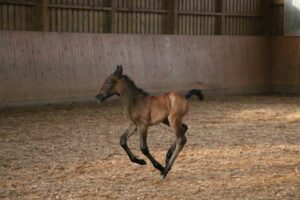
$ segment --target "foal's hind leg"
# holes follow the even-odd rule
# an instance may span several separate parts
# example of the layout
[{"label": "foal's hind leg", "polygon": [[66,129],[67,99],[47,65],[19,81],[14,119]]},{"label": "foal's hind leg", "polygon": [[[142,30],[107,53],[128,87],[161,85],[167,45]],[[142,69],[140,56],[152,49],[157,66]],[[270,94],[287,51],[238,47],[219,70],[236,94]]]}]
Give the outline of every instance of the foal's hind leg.
[{"label": "foal's hind leg", "polygon": [[[161,174],[161,178],[164,179],[168,173],[172,166],[179,153],[182,149],[186,142],[185,132],[184,131],[188,130],[181,127],[183,127],[181,123],[181,119],[172,119],[172,117],[169,118],[171,128],[174,128],[176,136],[176,145],[172,145],[170,149],[171,149],[175,148],[173,152],[166,165],[166,166]],[[169,151],[173,151],[171,150],[168,151],[169,154]],[[167,157],[168,155],[167,153]]]},{"label": "foal's hind leg", "polygon": [[[169,161],[176,147],[176,141],[174,141],[170,147],[166,155],[166,166]],[[184,135],[185,133],[188,129],[188,126],[186,124],[182,123],[181,130],[183,133]],[[168,119],[167,119],[163,121],[163,123],[169,126],[170,126]]]},{"label": "foal's hind leg", "polygon": [[162,173],[164,169],[162,165],[154,159],[152,155],[150,153],[148,149],[147,142],[147,135],[148,127],[144,126],[140,127],[139,126],[140,132],[140,148],[143,154],[148,157],[154,167],[160,171]]},{"label": "foal's hind leg", "polygon": [[146,161],[142,159],[138,159],[130,150],[128,147],[127,142],[127,141],[129,138],[131,136],[136,132],[137,128],[132,125],[130,126],[129,126],[123,134],[120,139],[120,144],[125,151],[132,162],[135,163],[142,165],[145,165],[146,163]]}]

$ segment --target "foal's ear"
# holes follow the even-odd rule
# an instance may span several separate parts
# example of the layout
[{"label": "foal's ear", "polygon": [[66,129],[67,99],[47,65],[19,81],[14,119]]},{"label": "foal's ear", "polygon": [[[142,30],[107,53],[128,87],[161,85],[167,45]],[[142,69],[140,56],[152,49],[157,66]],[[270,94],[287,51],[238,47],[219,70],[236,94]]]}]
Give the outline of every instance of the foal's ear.
[{"label": "foal's ear", "polygon": [[118,78],[122,78],[121,77],[123,74],[123,69],[122,65],[117,65],[117,67],[114,73]]}]

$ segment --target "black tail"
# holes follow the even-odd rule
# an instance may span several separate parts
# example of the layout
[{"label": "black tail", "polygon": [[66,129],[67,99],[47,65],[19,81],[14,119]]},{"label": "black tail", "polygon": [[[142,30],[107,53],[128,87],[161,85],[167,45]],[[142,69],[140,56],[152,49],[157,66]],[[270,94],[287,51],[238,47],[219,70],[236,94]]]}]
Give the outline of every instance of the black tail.
[{"label": "black tail", "polygon": [[190,99],[193,95],[197,96],[199,100],[202,100],[200,101],[204,100],[204,97],[201,90],[195,89],[193,89],[189,91],[185,96],[186,99]]}]

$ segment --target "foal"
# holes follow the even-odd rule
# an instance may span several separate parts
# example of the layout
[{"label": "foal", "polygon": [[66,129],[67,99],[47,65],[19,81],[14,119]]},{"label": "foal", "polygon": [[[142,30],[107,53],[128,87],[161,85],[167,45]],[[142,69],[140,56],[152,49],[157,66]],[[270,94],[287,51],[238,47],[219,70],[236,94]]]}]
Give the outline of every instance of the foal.
[{"label": "foal", "polygon": [[[187,99],[181,94],[174,92],[166,93],[159,96],[150,96],[148,93],[137,87],[133,81],[125,75],[123,75],[123,70],[121,65],[118,65],[115,71],[107,77],[99,93],[96,97],[99,102],[102,102],[106,99],[114,95],[119,95],[125,109],[125,112],[130,124],[123,134],[120,139],[120,143],[123,148],[132,162],[142,165],[146,164],[145,160],[136,157],[127,146],[127,141],[137,130],[140,134],[140,148],[143,154],[150,160],[154,167],[160,171],[161,175],[161,179],[164,179],[167,175],[180,151],[181,151],[186,142],[185,132],[187,131],[188,126],[182,123],[183,116],[188,113],[189,107]],[[166,155],[166,166],[164,167],[158,162],[154,158],[149,152],[147,144],[147,133],[149,126],[155,125],[160,123],[163,123],[171,127],[175,133],[176,140],[169,149]]]}]

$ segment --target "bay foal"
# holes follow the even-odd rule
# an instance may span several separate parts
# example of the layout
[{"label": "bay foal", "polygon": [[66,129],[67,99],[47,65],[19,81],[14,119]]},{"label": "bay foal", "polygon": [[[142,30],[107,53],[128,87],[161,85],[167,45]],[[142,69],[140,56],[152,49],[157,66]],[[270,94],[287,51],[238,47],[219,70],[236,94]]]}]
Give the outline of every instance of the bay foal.
[{"label": "bay foal", "polygon": [[[161,179],[164,179],[167,175],[180,151],[181,151],[186,142],[185,132],[187,131],[188,126],[182,123],[183,118],[189,109],[189,104],[186,98],[181,94],[174,92],[165,93],[165,94],[157,96],[150,96],[148,93],[137,87],[133,81],[125,75],[123,75],[123,69],[121,65],[118,65],[115,71],[107,77],[99,93],[96,97],[99,102],[102,102],[106,99],[114,95],[119,95],[125,109],[126,115],[130,122],[130,124],[123,134],[120,139],[120,143],[123,148],[132,162],[142,165],[146,164],[145,160],[136,157],[127,146],[127,141],[134,133],[138,131],[140,135],[140,148],[143,154],[150,160],[154,167],[160,171],[161,175]],[[169,149],[166,155],[166,166],[164,167],[158,162],[155,159],[148,150],[147,141],[147,133],[149,126],[155,125],[160,123],[163,123],[171,127],[175,134],[176,139]]]}]

